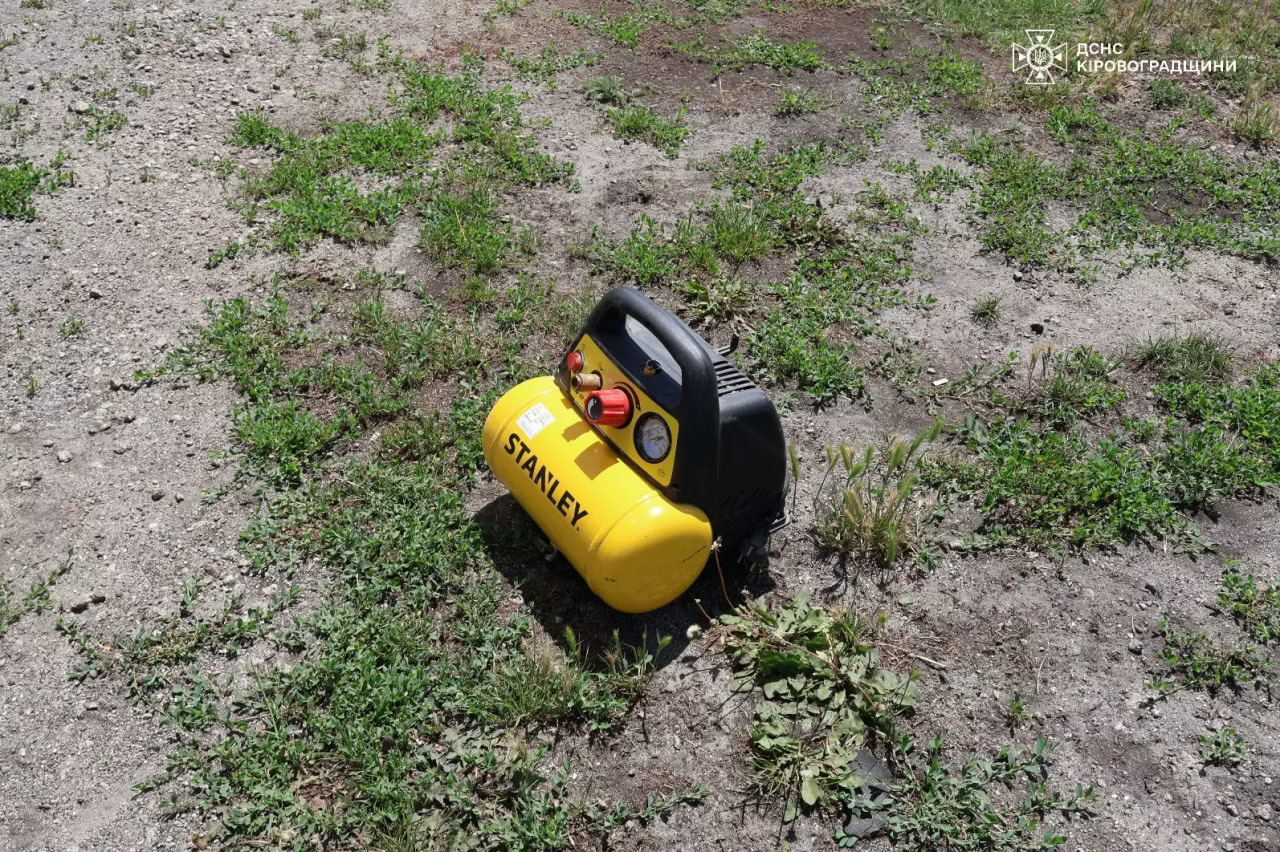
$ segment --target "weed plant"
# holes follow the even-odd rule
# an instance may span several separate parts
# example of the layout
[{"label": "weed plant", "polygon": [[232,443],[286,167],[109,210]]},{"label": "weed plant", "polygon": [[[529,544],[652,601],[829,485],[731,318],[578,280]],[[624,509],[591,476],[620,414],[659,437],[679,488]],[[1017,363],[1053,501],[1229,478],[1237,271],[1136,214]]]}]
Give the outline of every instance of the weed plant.
[{"label": "weed plant", "polygon": [[920,510],[913,498],[919,479],[920,450],[938,438],[943,428],[943,421],[939,419],[909,442],[890,438],[879,448],[869,445],[861,454],[842,444],[838,449],[829,448],[827,469],[820,486],[815,512],[818,540],[827,548],[841,554],[863,558],[880,568],[888,568],[919,547]]}]

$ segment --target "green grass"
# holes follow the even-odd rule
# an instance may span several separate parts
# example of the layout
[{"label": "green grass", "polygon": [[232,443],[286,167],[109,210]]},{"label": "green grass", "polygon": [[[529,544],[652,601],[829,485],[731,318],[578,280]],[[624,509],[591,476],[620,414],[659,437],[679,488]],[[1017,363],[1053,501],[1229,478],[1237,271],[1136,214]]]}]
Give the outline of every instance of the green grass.
[{"label": "green grass", "polygon": [[1201,735],[1199,739],[1201,756],[1205,765],[1220,766],[1234,766],[1242,761],[1248,750],[1246,741],[1234,728],[1222,727],[1213,736]]},{"label": "green grass", "polygon": [[441,193],[422,206],[424,222],[420,230],[420,246],[445,267],[459,267],[471,273],[492,273],[511,261],[509,254],[518,242],[512,228],[496,217],[493,195],[480,190],[475,190],[461,197]]},{"label": "green grass", "polygon": [[613,130],[614,136],[620,139],[645,141],[655,146],[672,158],[678,156],[680,146],[691,132],[683,122],[685,113],[682,108],[672,119],[663,118],[647,106],[637,105],[606,111],[606,119]]},{"label": "green grass", "polygon": [[74,183],[74,176],[72,172],[63,168],[64,155],[60,153],[48,169],[37,168],[25,159],[19,159],[14,166],[0,167],[0,218],[30,221],[35,220],[36,212],[33,197],[38,193],[52,193],[63,187]]},{"label": "green grass", "polygon": [[[502,231],[500,222],[475,219],[492,206],[483,200],[510,186],[551,184],[567,180],[573,168],[537,151],[537,144],[518,108],[523,97],[507,89],[493,90],[480,85],[481,64],[470,56],[461,76],[443,76],[400,58],[393,62],[400,86],[391,94],[392,117],[331,124],[306,137],[274,126],[262,115],[241,114],[231,140],[242,147],[265,148],[276,156],[266,173],[245,175],[244,188],[250,201],[249,216],[267,215],[276,249],[296,254],[326,237],[343,243],[384,242],[406,208],[416,207],[429,219],[450,202],[437,202],[442,195],[451,197],[458,213],[467,212],[471,219],[458,225],[462,234],[442,237],[441,249],[450,264],[496,264],[488,255],[500,242],[493,234]],[[425,129],[442,114],[454,119],[450,132],[429,132]],[[362,190],[351,173],[367,176],[378,188]]]},{"label": "green grass", "polygon": [[0,213],[4,218],[15,219],[33,220],[36,214],[35,207],[31,200],[47,174],[47,171],[37,169],[26,161],[19,161],[15,167],[0,167]]},{"label": "green grass", "polygon": [[1165,615],[1157,624],[1157,630],[1165,642],[1158,655],[1165,668],[1162,672],[1154,674],[1149,684],[1159,696],[1167,696],[1182,689],[1203,690],[1215,695],[1224,689],[1239,694],[1249,685],[1268,693],[1276,675],[1273,658],[1260,647],[1247,643],[1224,643],[1213,639],[1201,632],[1180,626]]},{"label": "green grass", "polygon": [[[597,269],[619,283],[629,282],[645,288],[669,284],[684,292],[698,313],[723,317],[751,306],[754,314],[742,366],[765,383],[795,382],[821,406],[845,397],[869,403],[864,371],[852,358],[854,338],[880,333],[871,316],[889,306],[909,304],[903,288],[911,275],[909,251],[917,227],[901,209],[864,213],[866,228],[848,228],[828,219],[822,205],[798,190],[802,182],[832,163],[854,161],[858,152],[819,145],[789,146],[770,157],[761,144],[736,149],[714,162],[697,165],[713,172],[716,188],[729,190],[729,197],[707,201],[667,226],[643,215],[626,239],[608,240],[597,234],[593,253]],[[783,258],[790,268],[785,281],[752,284],[751,269],[770,258]],[[926,309],[933,301],[924,297],[913,304]],[[725,300],[712,308],[714,298]]]},{"label": "green grass", "polygon": [[85,332],[85,324],[83,318],[79,317],[70,317],[59,326],[59,336],[63,338],[78,337],[84,336]]},{"label": "green grass", "polygon": [[[1091,815],[1090,805],[1098,798],[1093,786],[1077,784],[1069,795],[1048,789],[1046,782],[1053,751],[1050,741],[1039,737],[1024,755],[1007,745],[991,756],[974,755],[958,766],[945,760],[945,736],[939,734],[927,742],[924,752],[916,755],[916,741],[906,738],[897,745],[898,764],[906,769],[905,776],[890,789],[886,807],[886,833],[901,849],[920,852],[943,848],[1008,849],[1023,852],[1044,852],[1060,848],[1068,841],[1064,823],[1073,817]],[[850,838],[837,829],[837,840]],[[1062,828],[1049,824],[1054,819]]]},{"label": "green grass", "polygon": [[1259,86],[1251,87],[1242,104],[1239,113],[1230,123],[1230,128],[1237,137],[1254,145],[1259,146],[1280,140],[1280,113],[1273,102],[1262,99]]},{"label": "green grass", "polygon": [[844,445],[827,450],[828,465],[815,502],[817,541],[833,552],[864,561],[882,570],[890,568],[902,557],[912,554],[920,545],[921,516],[913,498],[919,475],[921,447],[937,440],[944,423],[938,418],[932,427],[922,432],[909,442],[891,439],[878,448],[869,444],[863,453]]},{"label": "green grass", "polygon": [[1007,55],[1013,42],[1025,43],[1026,37],[1023,30],[1027,28],[1055,29],[1055,39],[1073,44],[1081,41],[1091,22],[1100,17],[1105,10],[1103,4],[1089,0],[993,0],[986,2],[971,0],[913,0],[908,6],[913,13],[945,25],[955,34],[981,39],[988,49]]},{"label": "green grass", "polygon": [[868,60],[850,58],[843,67],[861,79],[864,103],[893,117],[907,111],[924,116],[940,111],[948,98],[955,98],[971,108],[981,108],[988,84],[984,79],[980,63],[961,54],[948,45],[937,50],[913,52],[910,60]]},{"label": "green grass", "polygon": [[1223,382],[1231,376],[1234,347],[1224,338],[1216,333],[1195,331],[1184,335],[1163,335],[1146,341],[1133,348],[1132,361],[1135,367],[1146,369],[1155,374],[1159,379],[1183,382]]},{"label": "green grass", "polygon": [[[498,561],[520,560],[534,531],[531,523],[487,531],[474,521],[461,493],[484,463],[475,426],[502,390],[525,376],[506,369],[524,342],[507,320],[535,332],[561,322],[541,286],[526,281],[494,298],[506,305],[484,330],[448,315],[421,290],[418,310],[397,316],[380,295],[405,281],[365,271],[358,279],[368,298],[320,314],[291,307],[280,291],[258,307],[240,299],[210,307],[206,323],[193,329],[187,343],[141,381],[188,372],[205,381],[227,380],[242,399],[231,415],[242,482],[266,488],[241,544],[250,569],[284,589],[263,607],[248,607],[234,595],[220,607],[196,606],[203,587],[190,580],[174,613],[119,639],[94,638],[91,627],[68,619],[59,627],[82,656],[75,678],[107,678],[172,725],[178,740],[167,771],[139,786],[171,789],[175,807],[204,809],[218,819],[222,844],[333,844],[364,836],[371,844],[466,844],[475,849],[567,848],[570,837],[606,833],[627,818],[649,819],[700,799],[706,790],[681,791],[634,808],[627,802],[578,804],[566,788],[568,765],[546,767],[543,750],[524,738],[546,728],[602,735],[616,728],[644,692],[669,639],[642,635],[633,648],[616,634],[608,644],[589,649],[569,626],[554,637],[542,633],[494,568]],[[203,670],[208,655],[239,657],[263,642],[290,650],[292,661],[227,685]],[[286,618],[302,597],[292,578],[301,566],[327,584],[300,615]],[[431,389],[448,388],[452,401],[440,411],[418,408]],[[359,452],[375,426],[381,435],[371,453]],[[281,277],[276,287],[308,287],[308,282]]]},{"label": "green grass", "polygon": [[599,16],[576,11],[564,13],[565,20],[572,25],[597,35],[605,36],[617,44],[625,47],[636,48],[641,35],[648,30],[656,19],[652,16],[641,12],[629,12],[613,19],[602,11]]},{"label": "green grass", "polygon": [[590,79],[584,84],[583,93],[587,100],[607,105],[619,107],[625,106],[630,102],[632,95],[623,89],[620,78],[616,76],[601,76]]},{"label": "green grass", "polygon": [[1252,640],[1265,645],[1280,642],[1280,591],[1275,584],[1263,585],[1253,575],[1242,573],[1236,560],[1228,559],[1221,586],[1218,593],[1218,607],[1233,617],[1237,623]]},{"label": "green grass", "polygon": [[117,110],[108,111],[93,105],[86,112],[87,119],[86,126],[86,139],[90,141],[100,140],[107,135],[127,127],[128,120],[124,113]]},{"label": "green grass", "polygon": [[1188,106],[1192,102],[1191,94],[1180,84],[1173,80],[1165,78],[1154,78],[1149,85],[1149,97],[1151,105],[1157,110],[1169,110],[1182,108]]},{"label": "green grass", "polygon": [[728,321],[746,312],[751,302],[752,292],[750,286],[738,277],[726,276],[704,279],[692,278],[686,283],[684,292],[695,315],[710,323],[719,323]]},{"label": "green grass", "polygon": [[829,106],[829,103],[814,93],[797,89],[785,89],[773,111],[775,116],[789,118],[818,113]]},{"label": "green grass", "polygon": [[784,310],[770,313],[762,324],[749,335],[751,370],[769,382],[795,382],[799,388],[810,393],[816,405],[829,405],[842,398],[861,399],[869,405],[869,393],[864,370],[854,362],[852,344],[832,343],[820,318],[811,313],[797,317]]},{"label": "green grass", "polygon": [[852,611],[830,613],[800,597],[771,612],[761,608],[743,609],[718,618],[727,629],[724,647],[735,672],[731,690],[748,693],[759,690],[749,738],[753,776],[749,786],[762,796],[785,801],[785,821],[792,821],[799,812],[851,803],[862,784],[853,762],[861,748],[880,737],[895,738],[898,719],[913,712],[919,699],[918,673],[903,675],[881,665],[873,644],[875,624],[863,624]]},{"label": "green grass", "polygon": [[[1103,252],[1128,249],[1127,266],[1182,264],[1189,249],[1200,248],[1270,263],[1280,256],[1280,242],[1272,235],[1280,216],[1280,165],[1273,159],[1233,163],[1202,147],[1174,139],[1177,121],[1149,135],[1122,130],[1104,121],[1092,106],[1061,108],[1050,115],[1050,128],[1063,142],[1080,148],[1063,165],[986,136],[976,136],[961,152],[967,163],[979,169],[973,206],[983,247],[1023,266],[1073,266]],[[1048,225],[1049,205],[1057,203],[1076,211],[1068,228],[1059,232]]]},{"label": "green grass", "polygon": [[576,52],[563,54],[557,51],[555,41],[546,44],[537,57],[517,57],[503,50],[501,55],[516,71],[521,79],[541,81],[551,89],[556,89],[556,78],[559,73],[583,67],[593,66],[601,57],[597,54],[589,54],[583,49],[579,48]]},{"label": "green grass", "polygon": [[1193,382],[1165,382],[1152,389],[1167,417],[1161,431],[1112,430],[1093,440],[1077,430],[1062,432],[1037,426],[1025,418],[1000,417],[985,425],[972,419],[956,431],[974,458],[952,458],[926,476],[933,485],[964,499],[974,499],[986,520],[969,544],[980,547],[1022,541],[1045,545],[1070,544],[1079,547],[1107,546],[1135,540],[1169,538],[1176,548],[1198,550],[1206,546],[1190,517],[1229,496],[1250,497],[1267,493],[1280,478],[1280,369],[1265,366],[1246,377],[1240,385]]},{"label": "green grass", "polygon": [[498,0],[495,5],[485,16],[486,20],[491,20],[499,15],[514,16],[522,9],[527,6],[532,4],[536,0]]},{"label": "green grass", "polygon": [[729,46],[708,46],[701,38],[697,41],[675,46],[683,53],[695,59],[712,64],[717,76],[728,70],[741,71],[750,66],[759,66],[771,68],[786,76],[798,71],[814,72],[826,65],[823,55],[817,44],[806,41],[787,43],[773,41],[760,29],[741,36]]},{"label": "green grass", "polygon": [[[876,646],[884,619],[861,619],[852,611],[828,611],[800,598],[782,603],[775,612],[755,606],[720,616],[726,652],[733,668],[732,691],[755,695],[749,742],[750,766],[749,790],[765,801],[783,801],[783,823],[793,822],[801,813],[835,811],[841,816],[834,838],[841,847],[858,843],[842,826],[847,818],[880,818],[891,841],[912,852],[949,848],[1043,850],[1062,844],[1067,838],[1046,821],[1083,812],[1096,795],[1090,787],[1077,786],[1072,796],[1049,791],[1045,783],[1052,747],[1040,739],[1025,757],[1006,747],[992,759],[973,757],[957,768],[946,761],[942,734],[929,741],[926,752],[918,755],[916,741],[901,730],[898,721],[912,714],[920,699],[919,672],[900,673],[883,664]],[[880,751],[897,776],[895,781],[871,778],[859,762],[864,748]],[[1000,791],[1022,786],[1024,797],[1001,796]]]},{"label": "green grass", "polygon": [[986,296],[975,300],[969,311],[970,317],[976,322],[982,325],[989,326],[994,325],[1000,318],[1002,309],[1001,305],[1002,299],[998,296]]},{"label": "green grass", "polygon": [[72,567],[74,552],[69,549],[65,557],[51,571],[32,583],[25,594],[20,598],[15,596],[9,580],[0,578],[0,638],[4,637],[12,626],[29,613],[39,614],[53,607],[54,603],[50,593],[58,581]]},{"label": "green grass", "polygon": [[[1060,426],[1069,425],[1116,408],[1127,399],[1125,391],[1114,382],[1114,375],[1120,367],[1120,361],[1108,357],[1087,345],[1073,348],[1061,356],[1050,345],[1034,350],[1028,373],[1029,393],[1020,406],[1021,410]],[[1040,362],[1040,382],[1036,382],[1036,360]]]}]

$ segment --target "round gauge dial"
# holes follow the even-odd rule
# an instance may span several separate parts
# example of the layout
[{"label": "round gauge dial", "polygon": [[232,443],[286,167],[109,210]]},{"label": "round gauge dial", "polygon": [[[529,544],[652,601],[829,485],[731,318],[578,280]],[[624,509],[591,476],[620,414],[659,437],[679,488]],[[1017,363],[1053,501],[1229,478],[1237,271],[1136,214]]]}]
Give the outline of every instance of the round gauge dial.
[{"label": "round gauge dial", "polygon": [[671,445],[671,432],[664,419],[658,413],[650,412],[641,417],[635,426],[635,443],[637,451],[644,460],[650,463],[656,463],[662,461],[670,451]]}]

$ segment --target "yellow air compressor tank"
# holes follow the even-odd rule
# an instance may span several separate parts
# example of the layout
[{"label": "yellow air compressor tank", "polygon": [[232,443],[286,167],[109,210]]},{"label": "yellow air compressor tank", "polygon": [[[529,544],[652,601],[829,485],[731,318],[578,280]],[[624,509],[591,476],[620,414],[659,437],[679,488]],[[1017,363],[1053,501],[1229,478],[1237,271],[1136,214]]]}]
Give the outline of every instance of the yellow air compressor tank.
[{"label": "yellow air compressor tank", "polygon": [[505,394],[488,414],[483,431],[483,449],[491,469],[601,599],[619,611],[637,613],[661,607],[683,593],[700,574],[709,556],[713,529],[706,514],[696,506],[674,503],[635,470],[591,427],[552,376],[528,379]]},{"label": "yellow air compressor tank", "polygon": [[552,376],[524,381],[498,400],[484,424],[483,448],[491,469],[600,598],[622,612],[643,612],[665,605],[684,592],[704,569],[716,541],[721,559],[760,562],[765,556],[768,535],[785,521],[786,449],[780,421],[769,397],[724,357],[729,351],[716,350],[675,316],[636,291],[620,286],[602,296]]}]

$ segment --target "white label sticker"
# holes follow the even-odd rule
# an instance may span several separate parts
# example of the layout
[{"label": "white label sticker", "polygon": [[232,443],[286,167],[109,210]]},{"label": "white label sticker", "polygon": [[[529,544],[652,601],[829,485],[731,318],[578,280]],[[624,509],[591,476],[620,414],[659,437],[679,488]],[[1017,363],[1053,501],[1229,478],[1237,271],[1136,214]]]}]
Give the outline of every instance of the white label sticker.
[{"label": "white label sticker", "polygon": [[538,403],[531,408],[517,419],[517,424],[524,432],[531,441],[541,431],[554,422],[554,417],[544,404]]}]

